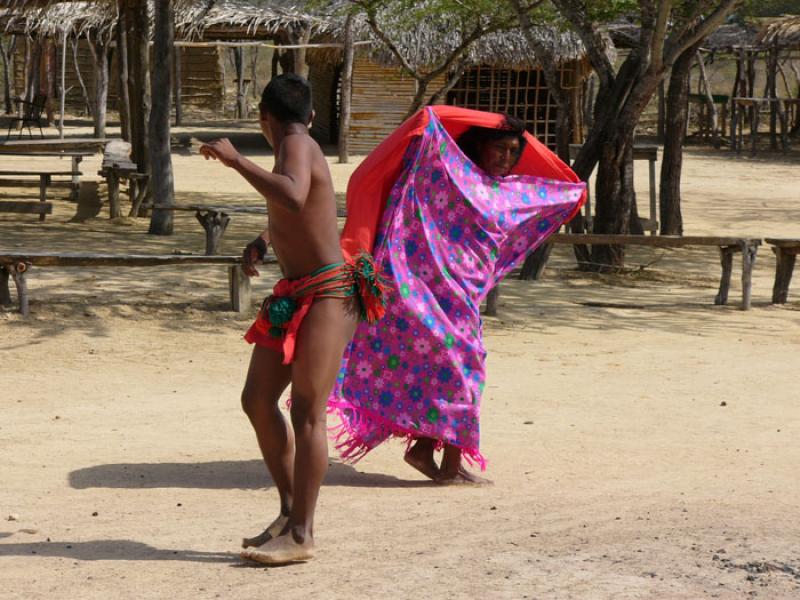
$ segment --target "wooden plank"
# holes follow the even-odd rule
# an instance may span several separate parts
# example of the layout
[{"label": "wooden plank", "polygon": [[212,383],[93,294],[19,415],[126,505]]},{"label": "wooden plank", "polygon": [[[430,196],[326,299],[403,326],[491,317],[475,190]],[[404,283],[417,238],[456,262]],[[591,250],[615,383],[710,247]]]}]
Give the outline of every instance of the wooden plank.
[{"label": "wooden plank", "polygon": [[15,151],[3,151],[3,155],[16,156],[47,157],[56,157],[60,158],[65,157],[81,157],[81,158],[93,156],[96,152],[84,151],[41,151],[37,152]]},{"label": "wooden plank", "polygon": [[794,238],[766,238],[765,242],[773,246],[780,248],[785,252],[795,254],[800,252],[800,239]]},{"label": "wooden plank", "polygon": [[55,139],[11,140],[0,143],[0,153],[11,152],[11,153],[28,152],[53,151],[82,151],[97,152],[102,151],[108,140],[104,138],[67,138],[63,139]]},{"label": "wooden plank", "polygon": [[[58,266],[67,267],[90,266],[98,267],[109,266],[123,266],[138,267],[176,265],[220,264],[238,264],[242,261],[241,256],[166,255],[108,254],[66,252],[60,253],[14,252],[0,250],[0,264],[28,263],[34,266]],[[264,264],[275,264],[276,260],[272,258],[267,258]]]},{"label": "wooden plank", "polygon": [[[0,170],[0,177],[11,176],[32,176],[36,177],[47,176],[72,176],[74,171],[63,171],[41,170]],[[82,173],[78,171],[77,175],[82,175]]]},{"label": "wooden plank", "polygon": [[740,248],[748,244],[759,245],[762,240],[755,238],[723,237],[705,236],[649,236],[618,234],[579,234],[557,233],[548,238],[548,243],[565,244],[591,244],[604,245],[608,244],[650,246],[655,247],[713,246],[724,247],[730,246]]},{"label": "wooden plank", "polygon": [[43,215],[52,213],[52,203],[48,202],[32,201],[0,201],[0,212],[5,213],[32,214],[38,214]]}]

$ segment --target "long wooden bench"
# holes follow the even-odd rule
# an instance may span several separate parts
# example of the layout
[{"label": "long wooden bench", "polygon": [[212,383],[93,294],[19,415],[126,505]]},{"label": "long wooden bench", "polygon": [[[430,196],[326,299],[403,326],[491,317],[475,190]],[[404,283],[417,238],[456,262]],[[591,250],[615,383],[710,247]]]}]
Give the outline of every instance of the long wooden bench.
[{"label": "long wooden bench", "polygon": [[[195,212],[195,217],[204,229],[205,235],[205,253],[209,256],[217,254],[221,240],[231,220],[231,215],[236,214],[267,215],[266,207],[242,206],[231,206],[189,204],[185,205],[176,205],[169,207],[156,207],[165,210]],[[347,212],[337,209],[337,217],[345,217]],[[155,208],[151,206],[147,209]]]},{"label": "long wooden bench", "polygon": [[[39,177],[39,200],[44,204],[47,200],[47,189],[53,185],[52,177],[57,176],[67,176],[71,177],[74,175],[73,171],[35,170],[0,170],[0,179],[12,178],[12,182],[25,184],[25,180],[15,179],[21,177]],[[45,221],[46,212],[40,212],[40,221]],[[77,175],[82,174],[78,171]]]},{"label": "long wooden bench", "polygon": [[772,304],[783,304],[787,302],[789,288],[796,260],[796,256],[800,253],[800,239],[772,238],[766,238],[765,240],[771,247],[776,256],[776,271],[772,297]]},{"label": "long wooden bench", "polygon": [[[547,240],[546,244],[643,246],[665,248],[679,248],[689,246],[710,246],[719,248],[722,271],[719,289],[714,301],[715,305],[723,305],[727,303],[732,273],[733,255],[740,251],[742,255],[742,309],[747,310],[751,307],[752,284],[752,272],[758,248],[762,239],[733,237],[695,236],[656,236],[609,234],[564,234],[553,234]],[[496,315],[499,286],[487,295],[486,315]]]},{"label": "long wooden bench", "polygon": [[[0,250],[0,305],[12,305],[8,279],[13,278],[16,286],[19,310],[26,317],[29,313],[29,297],[26,278],[32,267],[155,267],[159,266],[224,265],[228,266],[231,309],[237,312],[245,312],[251,306],[251,291],[249,279],[242,270],[240,256],[161,255],[134,255],[79,253],[70,252],[58,253],[29,253],[4,251]],[[275,258],[268,258],[265,264],[275,264]]]}]

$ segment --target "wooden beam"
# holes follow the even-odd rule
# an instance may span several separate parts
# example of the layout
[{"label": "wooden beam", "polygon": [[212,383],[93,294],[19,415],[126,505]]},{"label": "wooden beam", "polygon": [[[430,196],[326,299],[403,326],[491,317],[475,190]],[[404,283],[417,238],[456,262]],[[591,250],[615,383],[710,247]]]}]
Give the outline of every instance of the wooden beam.
[{"label": "wooden beam", "polygon": [[[24,263],[36,266],[89,267],[120,266],[138,267],[180,265],[220,264],[225,265],[241,264],[242,256],[167,255],[76,253],[65,252],[61,253],[15,252],[0,250],[0,265]],[[264,264],[278,264],[274,258],[269,257],[264,260]]]}]

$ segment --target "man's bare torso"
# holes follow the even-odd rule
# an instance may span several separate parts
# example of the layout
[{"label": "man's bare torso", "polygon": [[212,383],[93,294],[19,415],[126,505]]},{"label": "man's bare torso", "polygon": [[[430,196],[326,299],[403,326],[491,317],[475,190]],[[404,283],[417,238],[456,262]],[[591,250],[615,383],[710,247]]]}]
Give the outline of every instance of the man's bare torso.
[{"label": "man's bare torso", "polygon": [[[294,278],[305,276],[325,265],[342,261],[336,212],[336,201],[331,176],[327,162],[320,148],[310,136],[302,134],[293,134],[305,137],[304,143],[312,145],[311,175],[308,196],[301,210],[297,212],[292,211],[267,198],[270,242],[285,277]],[[280,153],[277,154],[273,173],[283,174]]]}]

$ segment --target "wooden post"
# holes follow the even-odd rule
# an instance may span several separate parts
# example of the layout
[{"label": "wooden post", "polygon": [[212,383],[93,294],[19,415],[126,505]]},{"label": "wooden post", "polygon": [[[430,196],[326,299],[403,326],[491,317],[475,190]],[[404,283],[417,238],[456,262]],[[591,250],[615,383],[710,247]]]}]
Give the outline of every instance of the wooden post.
[{"label": "wooden post", "polygon": [[61,55],[61,66],[60,89],[60,102],[59,133],[60,140],[64,138],[64,117],[65,107],[66,85],[66,77],[65,73],[66,69],[67,41],[68,36],[65,30],[62,36]]},{"label": "wooden post", "polygon": [[725,305],[727,302],[731,281],[733,258],[733,254],[736,248],[727,246],[720,248],[720,257],[722,269],[722,273],[718,293],[715,298],[715,305]]},{"label": "wooden post", "polygon": [[[150,190],[154,199],[150,224],[148,233],[156,235],[171,235],[173,231],[173,211],[169,210],[175,203],[174,181],[171,157],[170,132],[172,89],[172,77],[174,37],[174,19],[173,0],[154,0],[154,34],[152,86],[152,109],[148,123]],[[146,43],[143,50],[147,51]]]},{"label": "wooden post", "polygon": [[14,280],[17,292],[19,305],[19,312],[26,318],[29,314],[29,303],[27,285],[25,274],[28,268],[27,264],[21,262],[8,267]]},{"label": "wooden post", "polygon": [[217,254],[221,239],[230,221],[230,217],[226,213],[211,210],[207,211],[198,211],[194,214],[206,233],[206,240],[205,255],[210,256]]},{"label": "wooden post", "polygon": [[119,80],[118,91],[118,110],[120,115],[121,129],[121,135],[124,141],[132,142],[130,109],[128,56],[129,50],[127,36],[128,27],[127,20],[127,13],[124,7],[124,0],[118,0],[118,13],[119,15],[117,29],[117,55]]},{"label": "wooden post", "polygon": [[776,257],[776,273],[772,296],[772,304],[785,304],[788,299],[788,292],[796,260],[796,254],[779,247],[772,247]]},{"label": "wooden post", "polygon": [[92,57],[94,68],[94,108],[93,112],[94,132],[94,137],[99,138],[105,138],[105,133],[109,77],[108,60],[109,44],[99,38],[93,42],[89,41],[89,46]]},{"label": "wooden post", "polygon": [[770,99],[769,106],[770,150],[777,150],[778,145],[777,136],[777,126],[778,118],[776,97],[777,99],[777,86],[778,64],[779,54],[777,45],[773,45],[767,52],[767,81],[766,86],[767,88],[765,96]]},{"label": "wooden post", "polygon": [[182,66],[181,62],[182,58],[182,51],[181,47],[175,47],[173,51],[174,73],[174,93],[175,115],[175,125],[179,127],[182,123]]},{"label": "wooden post", "polygon": [[231,49],[233,55],[233,59],[236,75],[236,119],[247,119],[247,107],[246,88],[244,78],[245,65],[244,64],[244,49],[240,45]]},{"label": "wooden post", "polygon": [[250,308],[252,301],[250,279],[244,272],[241,265],[232,265],[229,270],[230,295],[231,309],[236,312],[241,313],[245,312]]},{"label": "wooden post", "polygon": [[752,284],[752,271],[755,263],[758,246],[751,244],[745,244],[742,248],[743,259],[742,266],[742,310],[749,310],[751,306]]},{"label": "wooden post", "polygon": [[[51,183],[51,177],[45,174],[41,174],[40,177],[40,195],[39,193],[41,203],[46,203],[47,188]],[[45,221],[46,215],[43,211],[39,216],[39,221],[41,222]]]},{"label": "wooden post", "polygon": [[699,49],[697,52],[697,62],[699,67],[701,79],[705,93],[711,120],[712,137],[714,148],[719,148],[721,144],[720,141],[719,116],[705,67],[704,59]]},{"label": "wooden post", "polygon": [[108,173],[106,177],[107,181],[109,202],[110,218],[113,219],[121,216],[119,197],[120,186],[119,182],[119,178],[116,172],[115,173],[112,168]]},{"label": "wooden post", "polygon": [[751,108],[751,156],[755,157],[757,153],[757,138],[760,113],[760,103],[757,101],[753,101]]},{"label": "wooden post", "polygon": [[0,264],[0,306],[7,306],[13,303],[10,295],[9,282],[10,273],[9,272],[9,268]]},{"label": "wooden post", "polygon": [[353,15],[348,15],[345,24],[344,54],[341,78],[341,105],[338,147],[340,164],[349,162],[349,140],[351,116],[352,83],[354,56],[354,50],[352,25]]},{"label": "wooden post", "polygon": [[132,159],[138,166],[140,173],[148,173],[150,166],[148,124],[150,120],[150,66],[148,41],[149,37],[149,19],[146,0],[129,0],[124,3],[126,14],[126,21],[129,52],[128,59],[130,71],[129,85]]}]

